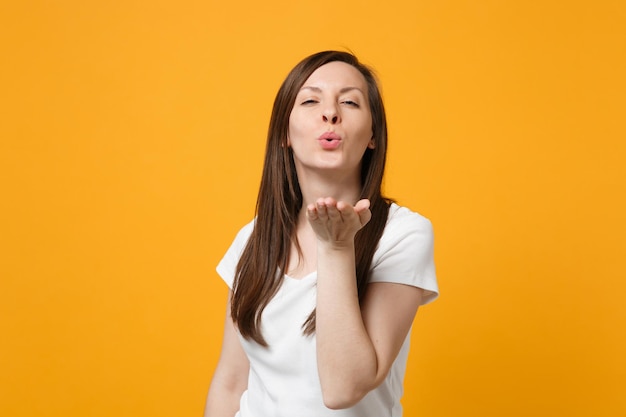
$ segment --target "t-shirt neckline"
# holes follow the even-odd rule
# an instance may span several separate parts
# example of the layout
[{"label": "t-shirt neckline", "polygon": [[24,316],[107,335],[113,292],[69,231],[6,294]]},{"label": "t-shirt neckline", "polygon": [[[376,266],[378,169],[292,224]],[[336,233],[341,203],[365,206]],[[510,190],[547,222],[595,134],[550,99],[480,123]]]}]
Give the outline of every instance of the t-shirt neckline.
[{"label": "t-shirt neckline", "polygon": [[283,274],[285,278],[291,281],[299,282],[308,280],[315,276],[317,271],[313,271],[309,273],[302,277],[298,278],[293,277],[287,274]]}]

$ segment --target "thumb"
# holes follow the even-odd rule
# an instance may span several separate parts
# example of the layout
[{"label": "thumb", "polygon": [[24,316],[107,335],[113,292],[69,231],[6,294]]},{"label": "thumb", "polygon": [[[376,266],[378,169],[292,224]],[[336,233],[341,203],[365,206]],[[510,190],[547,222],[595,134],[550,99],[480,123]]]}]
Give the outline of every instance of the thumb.
[{"label": "thumb", "polygon": [[370,208],[370,201],[367,199],[361,199],[355,204],[354,208],[357,213]]},{"label": "thumb", "polygon": [[372,215],[369,209],[370,205],[370,201],[367,199],[362,199],[355,204],[354,208],[359,217],[360,222],[362,227],[366,225],[370,220]]}]

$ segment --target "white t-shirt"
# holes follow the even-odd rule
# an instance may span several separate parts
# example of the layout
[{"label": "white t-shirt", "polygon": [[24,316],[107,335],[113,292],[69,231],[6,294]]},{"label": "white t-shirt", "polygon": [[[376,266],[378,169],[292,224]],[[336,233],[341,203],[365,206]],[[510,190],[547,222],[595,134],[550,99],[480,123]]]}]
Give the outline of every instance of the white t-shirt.
[{"label": "white t-shirt", "polygon": [[[409,346],[410,334],[406,339],[384,382],[365,396],[360,402],[351,408],[340,410],[330,410],[324,406],[317,368],[315,335],[303,336],[302,326],[316,305],[316,282],[317,276],[314,272],[300,279],[294,279],[286,275],[279,291],[269,303],[262,314],[261,331],[269,347],[262,347],[252,340],[240,339],[250,363],[250,370],[247,389],[242,396],[237,417],[399,417],[403,414],[400,401],[403,391],[403,383]],[[371,282],[388,282],[405,284],[425,289],[423,304],[427,303],[437,298],[438,290],[433,259],[433,235],[430,221],[422,216],[393,203],[390,208],[387,223],[372,260]],[[231,289],[233,283],[236,265],[253,228],[253,221],[240,230],[231,246],[217,267],[217,271]]]}]

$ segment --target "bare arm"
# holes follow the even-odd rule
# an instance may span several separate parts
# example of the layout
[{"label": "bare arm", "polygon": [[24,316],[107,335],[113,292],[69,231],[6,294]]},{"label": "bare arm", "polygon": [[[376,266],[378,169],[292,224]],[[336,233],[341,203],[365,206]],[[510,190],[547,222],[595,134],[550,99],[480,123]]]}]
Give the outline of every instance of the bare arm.
[{"label": "bare arm", "polygon": [[242,394],[247,387],[249,364],[247,357],[241,346],[235,326],[230,315],[230,302],[228,302],[226,317],[224,328],[224,334],[220,358],[212,379],[208,395],[204,413],[204,417],[234,417],[239,408],[239,402]]},{"label": "bare arm", "polygon": [[323,204],[308,208],[309,221],[318,236],[316,330],[318,367],[324,400],[327,407],[335,409],[351,407],[384,380],[406,337],[422,297],[421,289],[400,284],[384,283],[374,283],[369,285],[362,307],[359,306],[355,273],[354,236],[370,219],[369,202],[362,200],[353,207],[347,204],[335,202],[331,199],[325,199]]}]

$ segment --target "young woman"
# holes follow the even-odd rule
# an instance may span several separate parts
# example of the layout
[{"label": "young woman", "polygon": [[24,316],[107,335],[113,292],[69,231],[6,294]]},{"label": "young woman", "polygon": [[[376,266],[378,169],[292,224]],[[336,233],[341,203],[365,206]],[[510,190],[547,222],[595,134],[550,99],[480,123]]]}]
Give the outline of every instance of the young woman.
[{"label": "young woman", "polygon": [[419,305],[432,301],[438,294],[433,258],[433,237],[429,220],[381,196],[387,141],[386,117],[380,92],[372,72],[348,52],[326,51],[307,57],[290,72],[276,96],[270,122],[264,167],[254,221],[242,228],[216,269],[230,289],[221,356],[212,380],[204,417],[315,417],[334,416],[357,417],[397,417],[403,415],[400,401],[408,351],[410,329]]}]

